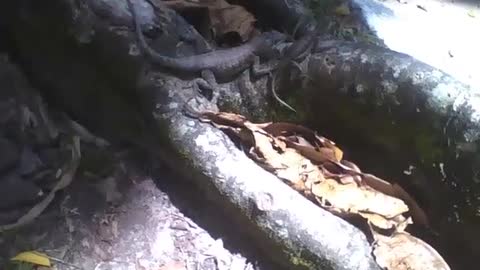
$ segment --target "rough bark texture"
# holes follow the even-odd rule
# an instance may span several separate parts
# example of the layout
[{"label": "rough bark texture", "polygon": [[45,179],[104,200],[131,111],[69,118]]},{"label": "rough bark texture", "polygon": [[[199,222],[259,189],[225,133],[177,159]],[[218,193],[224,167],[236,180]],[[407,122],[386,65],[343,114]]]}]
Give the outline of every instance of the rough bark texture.
[{"label": "rough bark texture", "polygon": [[[266,0],[262,1],[248,0],[241,3],[246,5],[252,9],[264,22],[268,23],[274,27],[281,28],[291,34],[302,35],[314,26],[314,16],[311,11],[307,9],[303,0],[283,0],[279,1],[275,0]],[[279,18],[283,18],[280,21]]]},{"label": "rough bark texture", "polygon": [[[318,52],[302,63],[306,77],[293,76],[294,83],[282,92],[287,101],[301,109],[300,121],[305,122],[345,146],[348,155],[362,166],[387,179],[396,181],[413,193],[422,206],[429,213],[433,229],[440,233],[441,237],[424,236],[437,247],[453,266],[469,269],[479,251],[480,234],[475,232],[479,225],[478,216],[480,188],[478,178],[479,165],[477,152],[480,132],[479,119],[480,93],[464,85],[442,72],[403,54],[378,47],[347,42],[319,40]],[[304,86],[294,88],[298,83]]]},{"label": "rough bark texture", "polygon": [[[355,228],[336,217],[324,211],[291,190],[270,174],[258,167],[240,151],[236,147],[225,135],[207,124],[202,124],[181,115],[177,115],[157,122],[167,124],[159,126],[158,130],[168,130],[169,138],[176,148],[165,156],[166,161],[194,180],[205,193],[205,197],[222,206],[220,211],[227,211],[234,220],[243,225],[243,229],[268,255],[286,268],[311,269],[378,269],[369,254],[370,250],[364,236]],[[173,97],[175,89],[168,89]],[[177,168],[183,164],[184,168]]]}]

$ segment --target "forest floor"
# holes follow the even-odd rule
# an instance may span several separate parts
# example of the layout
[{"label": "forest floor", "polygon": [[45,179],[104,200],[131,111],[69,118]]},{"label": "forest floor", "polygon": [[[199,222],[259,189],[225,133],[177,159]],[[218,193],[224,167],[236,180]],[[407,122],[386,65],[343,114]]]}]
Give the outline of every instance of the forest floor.
[{"label": "forest floor", "polygon": [[[123,175],[119,174],[93,181],[82,175],[76,176],[71,185],[61,193],[52,205],[32,224],[15,231],[3,235],[0,239],[0,255],[11,257],[19,252],[29,250],[39,251],[51,257],[56,269],[93,269],[97,270],[116,269],[157,270],[225,270],[272,269],[268,264],[251,255],[257,252],[249,247],[237,232],[228,230],[233,227],[222,214],[183,181],[170,174],[168,169],[163,168],[157,179],[138,173]],[[132,165],[122,164],[127,167]]]}]

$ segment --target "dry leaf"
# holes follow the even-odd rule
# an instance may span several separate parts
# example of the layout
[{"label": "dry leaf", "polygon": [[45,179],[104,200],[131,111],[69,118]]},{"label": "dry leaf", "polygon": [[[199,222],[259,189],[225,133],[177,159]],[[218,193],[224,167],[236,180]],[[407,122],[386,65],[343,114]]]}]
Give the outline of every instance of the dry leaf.
[{"label": "dry leaf", "polygon": [[290,140],[285,140],[287,146],[292,148],[295,149],[306,158],[310,159],[312,161],[317,164],[322,163],[336,159],[334,151],[331,149],[323,147],[318,149],[318,150],[311,146],[307,145],[303,145],[289,141]]},{"label": "dry leaf", "polygon": [[365,174],[353,163],[342,159],[344,153],[331,141],[302,126],[288,123],[271,123],[255,124],[248,121],[244,116],[228,113],[216,113],[208,112],[198,114],[206,121],[210,121],[221,128],[233,131],[243,142],[248,148],[250,157],[257,161],[261,166],[286,182],[293,188],[307,197],[316,199],[320,205],[330,211],[340,215],[351,214],[362,216],[375,226],[385,229],[403,230],[402,225],[407,225],[405,214],[409,211],[417,223],[426,224],[427,220],[424,212],[404,190],[370,174]]},{"label": "dry leaf", "polygon": [[[374,254],[379,265],[391,270],[414,269],[422,270],[435,269],[449,269],[445,262],[430,246],[418,239],[404,232],[407,225],[412,223],[412,219],[404,215],[409,211],[416,223],[428,225],[427,216],[411,196],[398,185],[389,183],[373,175],[362,172],[358,166],[351,162],[343,159],[343,152],[331,141],[302,126],[288,123],[271,123],[255,124],[248,121],[245,117],[235,114],[210,112],[198,114],[203,120],[211,123],[225,130],[233,131],[249,148],[249,156],[258,162],[262,167],[276,175],[305,196],[315,200],[324,208],[342,217],[361,217],[367,221],[365,225],[369,225],[375,244]],[[376,231],[381,228],[382,233]],[[388,236],[383,234],[393,234]]]},{"label": "dry leaf", "polygon": [[322,143],[322,139],[317,137],[317,135],[311,130],[307,128],[300,125],[293,124],[284,122],[278,122],[276,123],[272,123],[264,127],[263,129],[270,134],[275,137],[284,136],[282,137],[294,136],[298,136],[302,137],[313,145],[317,147],[317,143]]},{"label": "dry leaf", "polygon": [[46,255],[42,253],[35,251],[28,251],[26,252],[22,252],[16,255],[16,256],[10,259],[13,261],[25,262],[40,266],[51,267],[51,263],[49,257]]},{"label": "dry leaf", "polygon": [[343,184],[356,183],[357,183],[361,184],[361,180],[362,180],[360,175],[352,175],[347,174],[343,175],[337,175],[333,177],[336,180]]},{"label": "dry leaf", "polygon": [[[331,210],[340,213],[370,213],[377,214],[387,219],[391,220],[395,217],[400,215],[408,211],[408,207],[401,200],[386,195],[374,190],[367,186],[358,186],[356,183],[342,184],[333,179],[326,179],[326,180],[316,184],[312,188],[312,192],[320,203],[324,205],[329,205]],[[375,221],[369,220],[370,221],[379,227],[383,227],[382,224],[376,224]]]},{"label": "dry leaf", "polygon": [[331,145],[330,148],[332,148],[334,150],[334,154],[337,161],[341,161],[343,158],[343,151],[339,150],[341,149],[335,146],[336,145]]},{"label": "dry leaf", "polygon": [[248,120],[243,116],[238,114],[224,112],[220,112],[205,111],[201,112],[194,112],[192,113],[197,115],[199,120],[203,122],[211,122],[216,124],[217,125],[221,125],[239,127],[243,127],[245,122]]},{"label": "dry leaf", "polygon": [[358,173],[361,173],[361,171],[359,167],[355,164],[349,161],[345,160],[341,160],[341,162],[340,163],[348,167]]},{"label": "dry leaf", "polygon": [[[305,151],[306,157],[311,159],[314,161],[323,162],[326,156],[325,155],[329,156],[329,160],[341,161],[343,157],[343,153],[335,144],[335,143],[323,137],[317,135],[314,131],[302,126],[283,122],[272,123],[264,127],[264,130],[275,137],[283,137],[293,144],[289,147],[296,147],[300,152]],[[321,153],[319,154],[312,152],[312,148]],[[321,149],[322,147],[330,149],[330,150]]]},{"label": "dry leaf", "polygon": [[247,11],[244,7],[237,5],[230,5],[227,1],[223,0],[217,0],[215,6],[212,6],[209,8],[212,25],[217,35],[222,35],[229,32],[237,32],[242,38],[243,41],[247,40],[254,30],[254,24],[256,20],[252,14]]},{"label": "dry leaf", "polygon": [[245,126],[251,130],[253,134],[255,142],[254,151],[263,158],[265,163],[268,163],[278,177],[285,180],[292,185],[298,184],[299,181],[304,181],[307,179],[318,179],[321,173],[319,169],[307,159],[306,159],[294,149],[290,148],[286,148],[286,143],[273,137],[268,134],[263,130],[258,128],[255,124],[251,124],[247,122]]},{"label": "dry leaf", "polygon": [[387,218],[378,214],[374,213],[360,212],[359,214],[364,218],[372,225],[384,230],[404,231],[406,225],[411,224],[411,220],[406,218],[402,215],[398,215],[392,218]]},{"label": "dry leaf", "polygon": [[410,212],[412,216],[415,223],[425,226],[429,226],[429,222],[426,214],[420,207],[412,197],[402,188],[397,184],[391,184],[373,175],[369,174],[362,174],[362,181],[366,183],[369,186],[387,195],[398,198],[402,200],[409,206]]},{"label": "dry leaf", "polygon": [[433,248],[423,241],[405,232],[396,233],[389,237],[374,233],[376,241],[373,253],[377,262],[380,266],[390,270],[450,270],[450,268],[441,256]]},{"label": "dry leaf", "polygon": [[218,36],[231,32],[237,32],[244,42],[254,33],[254,24],[256,21],[255,17],[243,7],[238,5],[233,5],[224,0],[200,0],[196,1],[180,0],[175,0],[173,1],[163,1],[168,6],[176,10],[180,10],[188,8],[206,8],[208,11],[209,17],[214,33]]}]

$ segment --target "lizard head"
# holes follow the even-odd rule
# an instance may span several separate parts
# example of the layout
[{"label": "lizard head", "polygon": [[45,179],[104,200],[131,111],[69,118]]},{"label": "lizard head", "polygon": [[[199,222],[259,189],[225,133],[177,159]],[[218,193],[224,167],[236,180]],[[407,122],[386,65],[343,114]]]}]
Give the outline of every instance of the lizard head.
[{"label": "lizard head", "polygon": [[284,34],[278,31],[272,30],[273,31],[265,32],[260,36],[263,36],[265,40],[265,41],[269,42],[272,46],[284,41],[287,39],[287,35]]},{"label": "lizard head", "polygon": [[258,36],[254,38],[256,40],[253,42],[257,43],[257,52],[259,56],[268,57],[266,58],[271,58],[275,57],[279,50],[275,50],[275,45],[277,45],[282,42],[283,42],[287,39],[286,35],[280,32],[273,30],[274,31],[265,32]]}]

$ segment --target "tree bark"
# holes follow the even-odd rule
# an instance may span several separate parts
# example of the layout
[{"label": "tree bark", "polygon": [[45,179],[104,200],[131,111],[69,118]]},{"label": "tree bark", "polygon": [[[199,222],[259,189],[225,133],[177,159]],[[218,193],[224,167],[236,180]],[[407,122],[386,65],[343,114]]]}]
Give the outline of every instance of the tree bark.
[{"label": "tree bark", "polygon": [[375,46],[349,42],[326,40],[319,38],[317,52],[300,64],[306,73],[294,73],[281,84],[287,87],[279,90],[287,101],[303,112],[299,121],[334,139],[346,150],[347,159],[358,161],[360,166],[385,179],[398,183],[412,193],[429,215],[433,227],[440,236],[422,235],[438,249],[452,264],[466,270],[480,251],[480,234],[475,232],[480,224],[477,212],[480,207],[480,183],[477,176],[480,166],[477,152],[479,140],[480,92],[461,83],[443,72],[406,55]]}]

